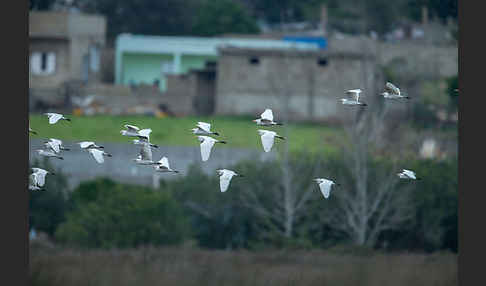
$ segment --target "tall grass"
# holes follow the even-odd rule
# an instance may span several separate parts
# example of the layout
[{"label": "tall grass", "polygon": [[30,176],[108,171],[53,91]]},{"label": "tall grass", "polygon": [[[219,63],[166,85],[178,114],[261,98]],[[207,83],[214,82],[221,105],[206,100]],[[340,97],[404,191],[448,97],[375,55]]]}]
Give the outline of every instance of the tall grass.
[{"label": "tall grass", "polygon": [[180,247],[182,248],[144,248],[129,250],[94,250],[84,251],[69,249],[47,251],[31,247],[30,268],[31,285],[49,285],[82,286],[115,285],[119,286],[138,285],[178,285],[182,286],[197,285],[268,286],[319,285],[339,285],[343,286],[352,285],[457,285],[457,255],[446,253],[429,255],[415,254],[376,254],[368,256],[338,255],[321,250],[303,251],[268,251],[256,253],[244,251],[212,251]]}]

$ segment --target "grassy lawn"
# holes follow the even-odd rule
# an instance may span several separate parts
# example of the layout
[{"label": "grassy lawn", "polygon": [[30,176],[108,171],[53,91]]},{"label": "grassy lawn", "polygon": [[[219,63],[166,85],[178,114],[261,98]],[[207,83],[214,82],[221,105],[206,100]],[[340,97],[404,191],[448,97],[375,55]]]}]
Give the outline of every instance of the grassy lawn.
[{"label": "grassy lawn", "polygon": [[280,135],[288,137],[289,147],[292,152],[306,149],[312,152],[321,152],[325,153],[337,151],[336,142],[340,142],[343,137],[342,129],[321,124],[298,123],[288,124],[288,135],[283,126],[273,127],[266,127],[256,126],[251,117],[229,117],[223,116],[201,117],[158,118],[149,116],[111,116],[107,115],[87,116],[67,116],[72,118],[72,122],[60,121],[53,125],[48,124],[47,116],[37,114],[30,114],[30,125],[33,130],[37,131],[39,135],[29,135],[34,137],[47,138],[57,138],[63,140],[75,141],[84,140],[103,142],[130,142],[131,138],[120,135],[120,130],[124,129],[123,124],[135,125],[141,128],[152,128],[150,141],[155,144],[173,146],[195,146],[199,144],[194,134],[190,131],[198,121],[204,121],[212,124],[211,128],[220,134],[219,138],[225,140],[229,143],[222,146],[242,148],[261,148],[261,142],[256,129],[267,129],[276,131]]}]

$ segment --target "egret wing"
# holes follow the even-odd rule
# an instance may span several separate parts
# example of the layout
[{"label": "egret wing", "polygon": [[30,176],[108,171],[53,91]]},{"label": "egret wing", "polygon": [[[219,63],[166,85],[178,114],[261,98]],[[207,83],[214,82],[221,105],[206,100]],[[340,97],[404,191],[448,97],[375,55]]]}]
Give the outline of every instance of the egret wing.
[{"label": "egret wing", "polygon": [[138,132],[139,136],[146,138],[148,141],[149,139],[150,133],[153,131],[150,129],[143,129],[139,131]]},{"label": "egret wing", "polygon": [[331,186],[331,182],[327,180],[326,180],[319,184],[319,187],[323,195],[326,199],[329,197],[330,193]]},{"label": "egret wing", "polygon": [[102,151],[95,149],[89,149],[89,151],[97,162],[101,164],[102,163],[104,162],[103,151]]},{"label": "egret wing", "polygon": [[221,176],[220,177],[220,188],[221,192],[225,192],[228,188],[231,180],[233,176],[233,173],[229,172],[225,170]]},{"label": "egret wing", "polygon": [[416,179],[415,172],[412,172],[414,171],[404,169],[403,172],[404,174],[413,179]]},{"label": "egret wing", "polygon": [[62,117],[62,115],[61,114],[53,113],[48,113],[48,117],[49,121],[50,124],[54,124],[59,121]]},{"label": "egret wing", "polygon": [[43,171],[39,171],[35,173],[34,173],[37,184],[36,185],[40,187],[44,186],[45,182],[45,177],[47,173],[45,170],[41,170]]},{"label": "egret wing", "polygon": [[389,82],[388,81],[385,85],[385,89],[394,94],[399,95],[400,95],[400,91],[396,86]]},{"label": "egret wing", "polygon": [[95,144],[93,143],[95,142],[86,141],[82,141],[84,142],[80,142],[79,144],[81,148],[85,149]]},{"label": "egret wing", "polygon": [[359,101],[359,98],[361,91],[362,93],[361,89],[354,89],[346,91],[346,94],[352,97],[355,101]]},{"label": "egret wing", "polygon": [[207,161],[209,158],[211,151],[211,150],[215,143],[215,141],[209,139],[205,139],[200,145],[202,161]]},{"label": "egret wing", "polygon": [[150,146],[151,145],[144,143],[142,149],[141,147],[140,153],[142,160],[152,161],[152,152]]},{"label": "egret wing", "polygon": [[261,134],[261,139],[264,151],[268,153],[271,149],[274,143],[274,140],[275,134],[271,132],[267,132],[262,135]]},{"label": "egret wing", "polygon": [[137,126],[131,125],[125,124],[127,125],[124,125],[125,128],[130,131],[134,132],[138,132],[140,130]]},{"label": "egret wing", "polygon": [[166,167],[168,169],[170,168],[169,164],[168,159],[167,157],[162,157],[160,161],[159,162],[162,167]]},{"label": "egret wing", "polygon": [[29,185],[33,186],[37,186],[37,178],[35,173],[33,173],[29,175]]},{"label": "egret wing", "polygon": [[261,115],[261,119],[267,120],[269,121],[273,121],[273,113],[271,109],[266,109]]},{"label": "egret wing", "polygon": [[211,124],[203,122],[198,122],[197,127],[198,127],[203,130],[207,132],[210,132],[210,128]]},{"label": "egret wing", "polygon": [[60,144],[56,142],[52,141],[48,141],[46,144],[50,149],[56,153],[59,153],[60,151]]}]

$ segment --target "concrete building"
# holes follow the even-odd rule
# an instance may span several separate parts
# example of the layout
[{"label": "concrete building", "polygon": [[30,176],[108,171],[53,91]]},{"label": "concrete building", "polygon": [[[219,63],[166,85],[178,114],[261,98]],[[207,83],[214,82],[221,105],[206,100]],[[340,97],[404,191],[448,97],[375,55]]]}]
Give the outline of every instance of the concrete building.
[{"label": "concrete building", "polygon": [[167,76],[174,75],[186,74],[192,69],[203,69],[207,64],[214,65],[219,59],[218,49],[222,47],[227,47],[231,46],[238,47],[268,49],[283,49],[294,48],[300,50],[315,50],[319,49],[319,43],[305,43],[294,40],[292,41],[261,39],[223,38],[147,36],[126,34],[122,34],[117,37],[116,43],[115,60],[115,83],[124,85],[137,84],[152,84],[157,83],[162,91],[167,91]]},{"label": "concrete building", "polygon": [[374,56],[361,53],[343,52],[335,52],[323,50],[307,51],[291,50],[283,51],[254,49],[224,48],[219,51],[221,55],[219,59],[216,95],[216,114],[260,114],[266,108],[272,108],[281,120],[284,113],[291,120],[343,121],[347,119],[346,115],[352,113],[340,112],[342,106],[338,99],[345,97],[344,91],[353,88],[360,88],[371,94],[378,74]]},{"label": "concrete building", "polygon": [[100,78],[100,58],[101,50],[105,44],[106,20],[103,16],[64,12],[29,12],[29,56],[30,60],[29,85],[30,89],[54,89],[69,81],[98,82]]}]

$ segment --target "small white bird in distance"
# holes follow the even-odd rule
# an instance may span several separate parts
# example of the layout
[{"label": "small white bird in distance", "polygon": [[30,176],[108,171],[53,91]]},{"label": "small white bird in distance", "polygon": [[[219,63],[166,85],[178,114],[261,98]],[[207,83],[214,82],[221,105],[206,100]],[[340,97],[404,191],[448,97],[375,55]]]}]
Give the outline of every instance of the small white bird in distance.
[{"label": "small white bird in distance", "polygon": [[29,126],[29,133],[33,133],[33,134],[37,135],[37,132],[31,129],[30,124]]},{"label": "small white bird in distance", "polygon": [[32,168],[33,173],[29,176],[29,189],[32,190],[45,190],[41,187],[43,187],[45,183],[45,178],[47,174],[54,175],[55,175],[55,173],[47,171],[43,169],[39,168]]},{"label": "small white bird in distance", "polygon": [[158,162],[157,161],[158,165],[155,165],[154,168],[157,172],[168,172],[179,173],[179,171],[171,169],[169,165],[169,163],[167,157],[163,156]]},{"label": "small white bird in distance", "polygon": [[218,132],[214,132],[210,130],[211,126],[211,124],[204,122],[198,122],[197,124],[197,128],[194,128],[190,130],[193,131],[193,134],[202,135],[214,135],[219,136],[219,134]]},{"label": "small white bird in distance", "polygon": [[197,136],[198,141],[202,143],[200,143],[200,148],[202,161],[207,161],[209,158],[211,151],[211,150],[215,143],[220,143],[225,144],[228,142],[224,141],[215,139],[211,137],[205,136]]},{"label": "small white bird in distance", "polygon": [[283,137],[277,134],[276,132],[272,131],[259,129],[258,132],[261,137],[261,141],[263,146],[264,151],[267,152],[271,151],[271,149],[274,143],[274,139],[275,137],[280,139],[285,140],[285,137]]},{"label": "small white bird in distance", "polygon": [[157,165],[160,163],[152,161],[152,152],[149,144],[142,144],[142,148],[140,149],[140,153],[136,159],[133,159],[137,164],[142,165]]},{"label": "small white bird in distance", "polygon": [[71,150],[68,148],[64,148],[66,147],[62,146],[62,141],[58,139],[50,138],[49,141],[45,141],[44,144],[48,150],[51,150],[57,154],[59,154],[61,150],[67,151]]},{"label": "small white bird in distance", "polygon": [[76,105],[80,107],[88,107],[94,100],[96,96],[94,95],[90,95],[83,97],[79,96],[75,96],[71,97],[72,102]]},{"label": "small white bird in distance", "polygon": [[228,188],[231,180],[233,176],[235,176],[244,177],[244,176],[235,172],[231,170],[225,169],[219,169],[217,170],[216,170],[220,177],[220,188],[221,192],[225,192]]},{"label": "small white bird in distance", "polygon": [[71,119],[67,118],[63,115],[58,113],[45,113],[43,114],[48,116],[49,124],[54,124],[61,120],[71,121]]},{"label": "small white bird in distance", "polygon": [[401,172],[397,174],[400,179],[406,179],[417,180],[421,180],[421,178],[417,178],[415,172],[411,171],[412,170],[403,169],[402,172]]},{"label": "small white bird in distance", "polygon": [[367,106],[367,104],[359,101],[360,93],[363,91],[360,89],[353,89],[345,92],[346,94],[352,98],[353,99],[348,99],[344,98],[340,99],[343,105],[365,106]]},{"label": "small white bird in distance", "polygon": [[104,146],[98,145],[94,142],[90,141],[82,141],[84,142],[79,142],[80,148],[85,149],[95,148],[104,149]]},{"label": "small white bird in distance", "polygon": [[63,157],[57,154],[53,151],[49,150],[45,150],[39,149],[40,150],[35,150],[37,151],[39,155],[47,157],[53,157],[63,160]]},{"label": "small white bird in distance", "polygon": [[410,97],[406,95],[404,95],[400,93],[400,89],[396,87],[396,86],[389,82],[388,81],[385,85],[385,91],[380,94],[383,95],[384,98],[389,99],[400,99],[404,98],[406,99],[410,99]]},{"label": "small white bird in distance", "polygon": [[104,162],[104,156],[111,157],[112,157],[112,155],[108,153],[98,149],[94,148],[88,148],[87,150],[99,164],[105,163]]},{"label": "small white bird in distance", "polygon": [[328,199],[329,197],[332,185],[336,185],[338,186],[341,184],[337,184],[331,180],[326,179],[322,178],[321,178],[312,179],[318,183],[320,190],[324,197],[324,198]]},{"label": "small white bird in distance", "polygon": [[265,109],[265,110],[260,116],[260,118],[251,121],[258,123],[256,124],[259,125],[268,126],[273,125],[284,125],[281,123],[277,123],[273,121],[273,113],[271,109]]}]

